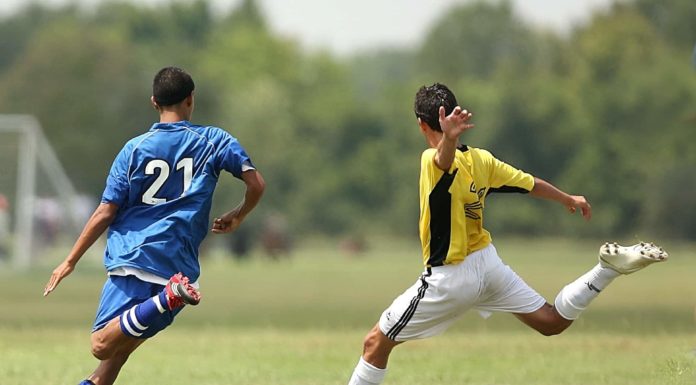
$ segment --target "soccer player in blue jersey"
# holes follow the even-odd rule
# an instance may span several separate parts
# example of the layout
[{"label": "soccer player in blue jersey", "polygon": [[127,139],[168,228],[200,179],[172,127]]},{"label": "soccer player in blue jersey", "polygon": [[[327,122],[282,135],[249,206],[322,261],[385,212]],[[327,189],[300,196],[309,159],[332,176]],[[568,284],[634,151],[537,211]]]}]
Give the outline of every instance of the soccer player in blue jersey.
[{"label": "soccer player in blue jersey", "polygon": [[101,201],[65,260],[54,270],[45,288],[44,295],[51,293],[62,280],[71,273],[87,249],[108,229],[104,261],[108,277],[103,289],[91,337],[93,355],[100,360],[98,367],[81,385],[111,385],[131,353],[143,342],[168,326],[185,304],[196,305],[200,300],[197,283],[200,272],[198,257],[199,245],[207,233],[212,196],[221,171],[225,170],[245,182],[246,190],[243,200],[236,208],[214,219],[211,231],[218,234],[233,232],[258,203],[265,189],[265,182],[238,141],[226,131],[216,127],[194,125],[190,121],[194,107],[194,82],[187,72],[175,67],[160,69],[154,78],[151,102],[161,118],[147,132],[128,141],[113,162]]},{"label": "soccer player in blue jersey", "polygon": [[559,334],[571,325],[598,294],[620,275],[633,273],[653,263],[666,260],[668,254],[654,244],[642,243],[627,247],[607,243],[600,248],[598,263],[582,276],[562,288],[552,305],[522,280],[498,255],[489,233],[483,227],[485,197],[494,192],[520,192],[559,203],[571,213],[580,212],[585,219],[591,219],[591,207],[584,196],[567,194],[544,180],[517,169],[497,159],[489,151],[459,144],[459,137],[474,126],[469,122],[472,114],[459,106],[453,93],[443,84],[421,87],[417,93],[414,107],[419,128],[428,146],[421,156],[419,229],[425,270],[416,282],[394,301],[382,314],[378,322],[364,339],[364,349],[349,381],[349,385],[377,385],[383,382],[389,357],[395,346],[407,341],[439,335],[469,309],[476,309],[486,316],[493,312],[513,313],[519,320],[544,335]]}]

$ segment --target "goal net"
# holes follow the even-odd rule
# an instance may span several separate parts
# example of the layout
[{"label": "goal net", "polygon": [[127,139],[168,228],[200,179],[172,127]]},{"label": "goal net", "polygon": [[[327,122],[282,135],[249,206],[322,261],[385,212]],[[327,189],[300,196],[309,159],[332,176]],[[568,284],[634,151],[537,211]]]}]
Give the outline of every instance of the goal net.
[{"label": "goal net", "polygon": [[28,268],[44,255],[49,254],[66,239],[74,237],[86,220],[85,215],[90,209],[90,204],[85,202],[85,198],[77,194],[37,121],[34,117],[26,115],[0,115],[0,264],[22,269]]}]

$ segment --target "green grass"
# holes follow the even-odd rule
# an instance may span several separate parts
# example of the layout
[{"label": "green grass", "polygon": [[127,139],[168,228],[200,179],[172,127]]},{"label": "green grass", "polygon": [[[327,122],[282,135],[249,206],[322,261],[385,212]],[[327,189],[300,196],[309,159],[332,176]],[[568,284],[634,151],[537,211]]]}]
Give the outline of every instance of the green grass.
[{"label": "green grass", "polygon": [[[394,297],[415,281],[420,271],[418,245],[412,241],[372,242],[372,249],[363,256],[347,256],[325,241],[297,249],[292,259],[274,263],[259,257],[242,264],[217,256],[203,261],[203,301],[199,307],[185,309],[173,326],[140,348],[126,365],[117,384],[161,384],[185,381],[194,384],[345,384],[359,356],[363,336]],[[549,338],[540,336],[507,314],[497,314],[485,321],[471,311],[442,336],[404,344],[394,351],[385,385],[394,384],[568,384],[696,384],[696,323],[694,319],[696,255],[692,245],[665,245],[672,257],[668,262],[615,281],[565,334]],[[97,362],[89,353],[89,333],[104,275],[97,258],[88,259],[46,299],[40,293],[56,259],[48,258],[35,270],[25,273],[0,272],[0,278],[9,292],[0,301],[0,384],[75,384],[94,368]],[[551,301],[561,287],[595,264],[596,242],[497,240],[498,252],[526,281]]]}]

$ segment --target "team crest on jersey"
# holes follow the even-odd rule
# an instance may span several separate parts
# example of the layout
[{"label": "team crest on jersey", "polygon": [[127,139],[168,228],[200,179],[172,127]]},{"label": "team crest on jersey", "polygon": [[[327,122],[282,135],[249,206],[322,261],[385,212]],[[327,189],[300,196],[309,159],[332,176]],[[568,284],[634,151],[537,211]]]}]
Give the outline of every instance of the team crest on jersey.
[{"label": "team crest on jersey", "polygon": [[485,193],[486,188],[477,189],[475,182],[472,181],[469,191],[472,193],[476,194],[478,198],[476,202],[464,204],[465,213],[466,217],[472,219],[477,220],[481,219],[481,211],[483,207],[481,200]]}]

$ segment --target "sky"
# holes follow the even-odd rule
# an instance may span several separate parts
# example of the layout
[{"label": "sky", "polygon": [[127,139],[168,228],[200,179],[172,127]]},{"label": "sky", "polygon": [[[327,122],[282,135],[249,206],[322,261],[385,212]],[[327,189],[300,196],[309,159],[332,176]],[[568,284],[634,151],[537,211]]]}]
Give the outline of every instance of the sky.
[{"label": "sky", "polygon": [[[347,1],[325,0],[257,0],[273,30],[298,41],[306,48],[327,50],[339,55],[348,55],[360,51],[389,47],[408,47],[419,43],[433,23],[455,4],[464,4],[472,0],[351,0]],[[531,23],[540,27],[565,32],[573,26],[588,20],[592,13],[606,8],[613,0],[510,0],[518,14]],[[92,6],[105,0],[0,0],[0,15],[6,15],[30,3],[40,3],[53,6],[71,3]],[[211,0],[218,10],[225,11],[238,4],[240,0]],[[124,0],[154,6],[170,0]]]}]

